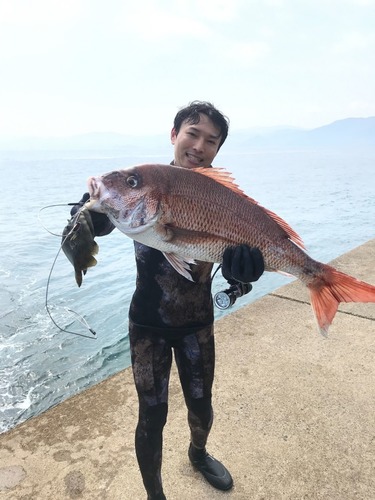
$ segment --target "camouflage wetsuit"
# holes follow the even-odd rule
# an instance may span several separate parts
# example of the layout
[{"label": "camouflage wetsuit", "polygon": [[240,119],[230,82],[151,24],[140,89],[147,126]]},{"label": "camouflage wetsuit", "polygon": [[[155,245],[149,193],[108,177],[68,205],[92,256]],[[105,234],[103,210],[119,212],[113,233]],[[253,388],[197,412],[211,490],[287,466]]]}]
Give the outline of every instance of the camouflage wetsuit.
[{"label": "camouflage wetsuit", "polygon": [[189,281],[174,270],[162,253],[139,243],[135,243],[135,251],[137,267],[137,282],[129,313],[129,332],[134,378],[139,400],[139,418],[135,439],[137,458],[145,487],[150,498],[156,498],[162,492],[161,475],[162,447],[162,432],[166,421],[168,406],[168,385],[172,360],[173,349],[187,408],[192,443],[199,448],[204,448],[212,424],[213,416],[211,401],[211,390],[213,381],[215,360],[213,322],[213,306],[211,292],[212,263],[201,263],[191,266],[194,282]]}]

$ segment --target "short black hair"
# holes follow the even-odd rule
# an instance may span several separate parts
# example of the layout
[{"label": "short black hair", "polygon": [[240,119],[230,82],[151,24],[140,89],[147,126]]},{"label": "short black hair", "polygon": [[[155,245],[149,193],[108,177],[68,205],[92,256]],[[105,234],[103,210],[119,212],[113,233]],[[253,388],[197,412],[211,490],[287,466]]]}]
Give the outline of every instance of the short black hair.
[{"label": "short black hair", "polygon": [[196,100],[191,102],[186,106],[180,109],[176,115],[174,121],[174,128],[177,136],[183,122],[187,122],[191,124],[197,124],[200,120],[200,114],[206,115],[220,131],[220,139],[218,151],[228,136],[229,126],[229,119],[211,103],[206,101],[200,101]]}]

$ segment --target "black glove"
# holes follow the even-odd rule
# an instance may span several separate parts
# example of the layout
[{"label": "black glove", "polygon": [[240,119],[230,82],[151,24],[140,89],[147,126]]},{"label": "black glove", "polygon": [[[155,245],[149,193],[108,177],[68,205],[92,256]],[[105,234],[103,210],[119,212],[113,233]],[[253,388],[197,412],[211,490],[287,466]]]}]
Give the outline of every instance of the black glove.
[{"label": "black glove", "polygon": [[257,281],[263,273],[265,268],[262,254],[258,248],[253,248],[244,244],[236,247],[228,247],[224,252],[222,266],[222,274],[229,284],[236,284],[237,282],[248,283]]},{"label": "black glove", "polygon": [[75,215],[80,208],[90,199],[90,197],[89,193],[84,193],[81,199],[78,203],[73,206],[70,212],[71,216]]},{"label": "black glove", "polygon": [[[95,212],[90,210],[89,212],[90,214],[94,231],[94,236],[103,236],[109,234],[115,227],[110,221],[106,215],[101,213]],[[84,193],[81,199],[77,204],[73,206],[70,213],[73,217],[76,213],[90,198],[89,193]]]}]

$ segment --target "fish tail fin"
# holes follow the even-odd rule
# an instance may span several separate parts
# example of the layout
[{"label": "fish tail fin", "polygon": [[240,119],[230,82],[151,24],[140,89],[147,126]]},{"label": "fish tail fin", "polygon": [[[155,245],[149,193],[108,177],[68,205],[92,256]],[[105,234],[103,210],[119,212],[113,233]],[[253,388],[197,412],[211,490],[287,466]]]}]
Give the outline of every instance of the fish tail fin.
[{"label": "fish tail fin", "polygon": [[[75,263],[74,267],[75,273],[75,278],[78,286],[79,288],[82,284],[83,276],[87,274],[87,269],[90,267],[94,267],[97,263],[97,261],[93,255],[91,255],[87,263],[85,263],[85,267],[83,268],[81,264],[82,263]],[[96,253],[98,252],[94,252],[92,253]]]},{"label": "fish tail fin", "polygon": [[337,311],[338,307],[341,302],[375,302],[375,286],[366,283],[339,271],[327,265],[323,265],[322,271],[308,286],[310,293],[312,307],[321,333],[327,336],[328,329]]}]

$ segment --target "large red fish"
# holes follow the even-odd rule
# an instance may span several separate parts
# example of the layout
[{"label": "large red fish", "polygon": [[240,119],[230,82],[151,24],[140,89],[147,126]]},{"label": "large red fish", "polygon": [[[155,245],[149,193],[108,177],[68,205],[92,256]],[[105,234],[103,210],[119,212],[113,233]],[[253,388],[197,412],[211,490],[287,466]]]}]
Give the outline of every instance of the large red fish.
[{"label": "large red fish", "polygon": [[148,164],[111,172],[99,177],[91,177],[88,181],[90,196],[87,208],[107,214],[112,223],[121,231],[133,239],[161,251],[176,270],[190,280],[189,266],[196,260],[221,263],[224,248],[241,244],[259,248],[263,254],[266,271],[276,271],[293,275],[302,281],[309,289],[314,313],[321,332],[326,333],[335,315],[340,302],[375,302],[375,287],[338,271],[332,267],[314,260],[306,254],[301,238],[284,220],[249,197],[235,185],[230,174],[222,169],[208,168],[186,169],[174,166]]}]

